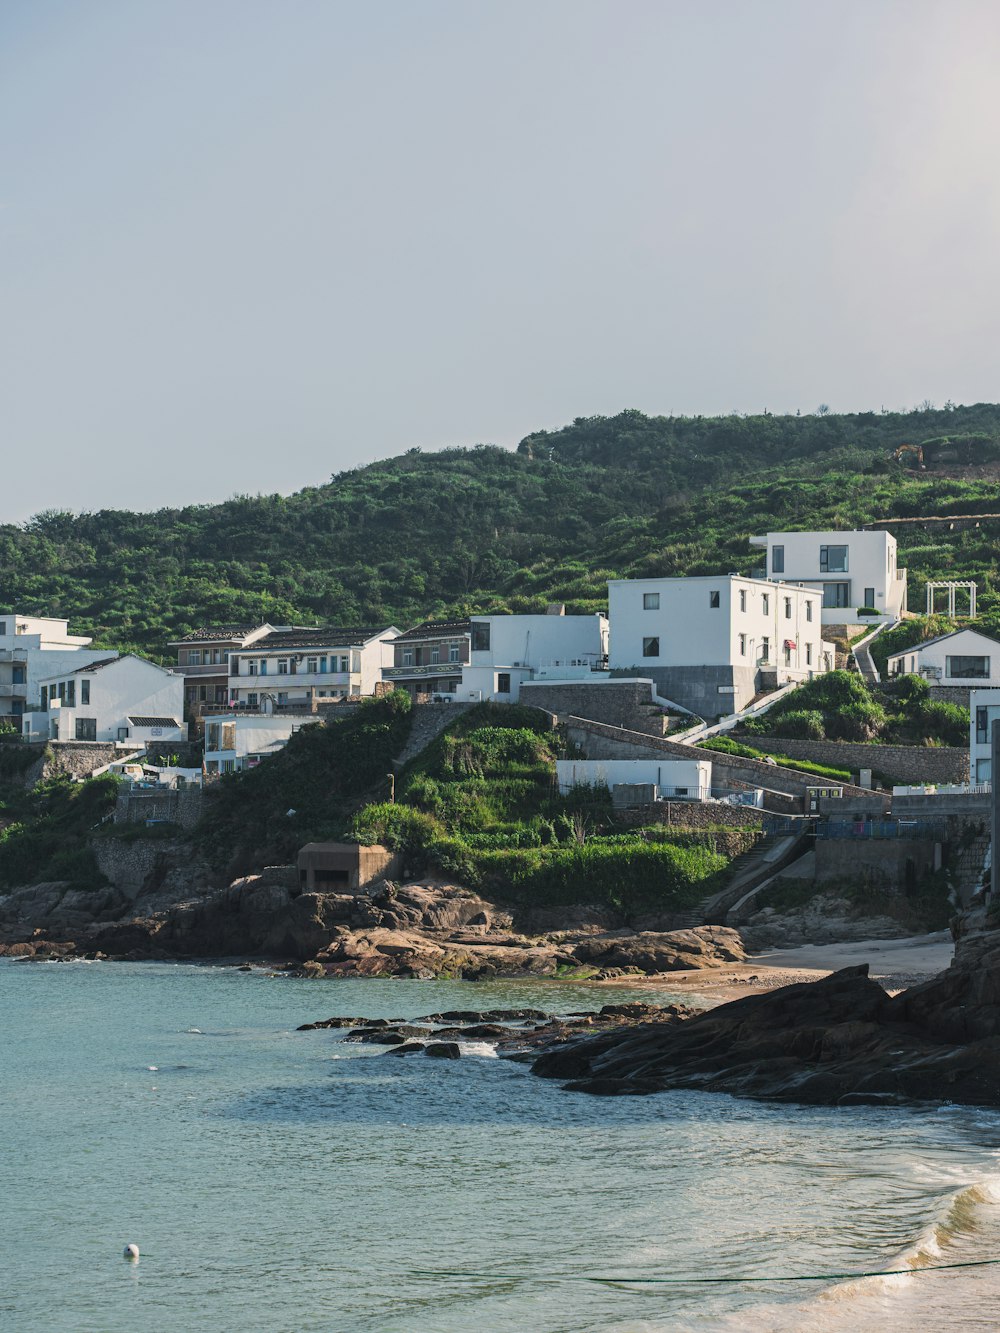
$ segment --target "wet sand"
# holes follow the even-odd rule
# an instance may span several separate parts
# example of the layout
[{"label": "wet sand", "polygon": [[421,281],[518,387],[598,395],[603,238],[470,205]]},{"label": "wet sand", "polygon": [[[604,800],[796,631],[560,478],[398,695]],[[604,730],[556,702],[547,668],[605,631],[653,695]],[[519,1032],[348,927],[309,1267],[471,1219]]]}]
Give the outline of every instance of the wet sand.
[{"label": "wet sand", "polygon": [[809,945],[770,951],[750,957],[743,963],[713,968],[674,972],[645,980],[632,978],[628,983],[697,996],[713,1005],[739,998],[750,991],[771,989],[803,981],[813,981],[842,968],[868,963],[871,977],[893,993],[928,979],[948,967],[954,954],[954,942],[948,931],[914,937],[847,942],[825,945]]}]

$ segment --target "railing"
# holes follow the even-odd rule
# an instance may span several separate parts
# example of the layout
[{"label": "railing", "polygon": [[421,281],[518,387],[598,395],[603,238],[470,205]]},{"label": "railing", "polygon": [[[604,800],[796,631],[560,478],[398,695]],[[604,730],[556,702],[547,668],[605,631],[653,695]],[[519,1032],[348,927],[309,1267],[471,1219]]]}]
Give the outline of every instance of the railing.
[{"label": "railing", "polygon": [[818,840],[841,840],[864,839],[879,840],[938,839],[943,836],[945,827],[942,821],[926,820],[832,820],[819,823],[815,831]]},{"label": "railing", "polygon": [[468,665],[461,662],[442,662],[424,665],[383,668],[383,677],[388,679],[419,678],[460,673],[463,665]]}]

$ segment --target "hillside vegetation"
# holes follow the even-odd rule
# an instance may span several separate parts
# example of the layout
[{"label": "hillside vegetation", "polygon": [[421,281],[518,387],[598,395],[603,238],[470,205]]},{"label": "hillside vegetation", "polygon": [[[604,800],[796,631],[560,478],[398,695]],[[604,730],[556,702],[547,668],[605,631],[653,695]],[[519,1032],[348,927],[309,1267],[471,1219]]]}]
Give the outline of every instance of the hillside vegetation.
[{"label": "hillside vegetation", "polygon": [[[49,510],[22,526],[0,526],[0,558],[7,606],[70,617],[76,630],[93,633],[106,645],[164,653],[167,640],[207,622],[271,620],[276,623],[413,623],[429,615],[476,610],[537,611],[548,600],[564,600],[572,611],[593,611],[604,605],[606,577],[697,574],[758,568],[761,553],[747,545],[747,536],[773,529],[852,527],[888,517],[1000,512],[1000,405],[983,404],[899,414],[670,418],[625,411],[614,418],[581,418],[561,431],[532,433],[513,452],[487,445],[422,454],[419,449],[335,476],[328,484],[285,496],[238,496],[224,503],[140,514],[111,510],[79,515]],[[919,608],[923,579],[932,576],[979,579],[984,624],[1000,624],[1000,524],[988,519],[982,527],[953,532],[936,525],[895,528],[910,575],[912,605]],[[927,443],[928,472],[890,461],[892,449],[904,442]]]}]

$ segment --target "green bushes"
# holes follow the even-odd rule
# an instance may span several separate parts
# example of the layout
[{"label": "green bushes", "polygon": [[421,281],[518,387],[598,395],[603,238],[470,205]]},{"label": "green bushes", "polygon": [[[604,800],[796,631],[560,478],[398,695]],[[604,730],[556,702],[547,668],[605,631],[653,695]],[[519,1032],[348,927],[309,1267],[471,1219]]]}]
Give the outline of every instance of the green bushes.
[{"label": "green bushes", "polygon": [[75,783],[64,777],[41,782],[30,792],[11,793],[5,804],[12,821],[0,832],[0,885],[7,890],[19,885],[55,880],[70,880],[76,887],[93,888],[105,883],[88,844],[90,834],[114,808],[119,784],[119,779],[107,775],[82,783]]},{"label": "green bushes", "polygon": [[762,752],[748,745],[738,742],[727,736],[716,736],[696,743],[697,748],[711,750],[736,756],[751,759],[761,760],[765,758]]},{"label": "green bushes", "polygon": [[778,718],[774,728],[774,734],[785,738],[820,740],[825,738],[825,727],[822,713],[815,709],[800,709],[787,712]]}]

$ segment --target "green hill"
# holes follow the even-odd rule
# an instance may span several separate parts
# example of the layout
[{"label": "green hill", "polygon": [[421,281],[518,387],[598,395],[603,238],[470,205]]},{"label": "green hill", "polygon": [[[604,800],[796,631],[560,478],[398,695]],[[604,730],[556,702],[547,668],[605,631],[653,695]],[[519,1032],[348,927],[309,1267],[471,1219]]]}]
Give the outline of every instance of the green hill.
[{"label": "green hill", "polygon": [[[583,418],[558,431],[531,434],[513,452],[490,446],[406,454],[334,476],[328,484],[286,496],[238,496],[222,504],[139,514],[113,510],[81,514],[47,511],[23,526],[0,526],[3,603],[19,609],[68,616],[75,630],[93,633],[105,644],[162,653],[168,639],[208,622],[267,619],[281,623],[409,623],[446,612],[540,609],[547,600],[561,600],[577,612],[602,606],[607,576],[751,571],[761,560],[746,538],[769,529],[855,526],[887,517],[1000,511],[1000,405],[982,404],[899,414],[667,418],[626,411],[613,418]],[[988,519],[982,527],[950,532],[941,525],[896,528],[911,581],[910,605],[919,608],[923,580],[931,576],[979,578],[983,615],[1000,623],[1000,523]],[[892,462],[891,451],[904,442],[925,444],[928,471]]]}]

